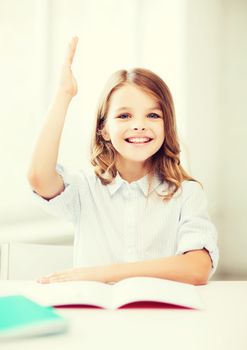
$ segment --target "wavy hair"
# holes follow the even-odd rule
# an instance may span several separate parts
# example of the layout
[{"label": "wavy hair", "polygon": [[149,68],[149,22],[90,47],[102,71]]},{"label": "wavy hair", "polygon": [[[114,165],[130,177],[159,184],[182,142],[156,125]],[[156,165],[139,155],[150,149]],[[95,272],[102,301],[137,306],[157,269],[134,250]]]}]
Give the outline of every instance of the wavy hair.
[{"label": "wavy hair", "polygon": [[160,180],[168,182],[168,190],[166,194],[161,196],[163,200],[170,200],[176,192],[181,188],[181,185],[184,180],[196,181],[184,170],[180,163],[180,148],[177,133],[174,104],[172,96],[168,87],[162,79],[154,73],[149,70],[141,68],[134,68],[130,70],[119,70],[112,74],[107,82],[100,99],[96,115],[96,120],[93,132],[91,146],[91,164],[93,165],[95,173],[104,185],[110,184],[117,175],[116,162],[116,151],[110,141],[105,141],[102,135],[102,131],[106,121],[111,97],[114,92],[124,85],[130,83],[140,88],[156,99],[163,113],[165,134],[164,142],[161,147],[152,157],[152,174],[157,174]]}]

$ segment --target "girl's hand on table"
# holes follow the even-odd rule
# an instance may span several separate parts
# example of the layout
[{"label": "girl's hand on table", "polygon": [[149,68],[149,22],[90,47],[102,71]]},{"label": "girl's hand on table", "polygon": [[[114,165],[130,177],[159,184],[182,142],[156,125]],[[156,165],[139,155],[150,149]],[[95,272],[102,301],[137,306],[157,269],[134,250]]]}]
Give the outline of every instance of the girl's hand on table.
[{"label": "girl's hand on table", "polygon": [[104,282],[104,283],[108,282],[107,280],[107,276],[110,266],[93,266],[91,267],[82,267],[74,268],[58,272],[53,273],[47,276],[44,276],[38,279],[37,282],[45,284],[61,282],[74,281],[79,281],[83,280],[92,281]]}]

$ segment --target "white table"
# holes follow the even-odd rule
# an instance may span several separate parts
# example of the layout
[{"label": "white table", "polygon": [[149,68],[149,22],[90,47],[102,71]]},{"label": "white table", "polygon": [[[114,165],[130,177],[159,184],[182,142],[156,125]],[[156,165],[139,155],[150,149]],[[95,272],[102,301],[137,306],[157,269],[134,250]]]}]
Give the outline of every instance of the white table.
[{"label": "white table", "polygon": [[[172,309],[149,309],[121,309],[116,311],[91,308],[58,308],[58,312],[70,321],[70,330],[65,334],[19,340],[0,344],[0,350],[13,350],[17,349],[34,350],[57,350],[78,350],[109,350],[136,349],[171,350],[176,349],[187,350],[247,350],[247,281],[211,281],[208,285],[196,287],[205,306],[204,310]],[[0,295],[9,288],[18,287],[18,281],[0,281]]]}]

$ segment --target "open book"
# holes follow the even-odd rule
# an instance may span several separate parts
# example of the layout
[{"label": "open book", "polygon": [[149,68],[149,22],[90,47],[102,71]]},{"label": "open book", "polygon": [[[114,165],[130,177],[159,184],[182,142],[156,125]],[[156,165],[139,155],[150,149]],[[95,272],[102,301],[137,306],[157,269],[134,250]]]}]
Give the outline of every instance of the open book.
[{"label": "open book", "polygon": [[77,281],[47,284],[34,283],[30,286],[20,290],[21,294],[45,306],[86,305],[95,306],[107,309],[117,309],[128,304],[139,302],[156,302],[175,305],[190,308],[200,309],[202,307],[195,286],[183,283],[151,277],[130,277],[122,280],[114,284],[107,284],[102,282],[90,281]]}]

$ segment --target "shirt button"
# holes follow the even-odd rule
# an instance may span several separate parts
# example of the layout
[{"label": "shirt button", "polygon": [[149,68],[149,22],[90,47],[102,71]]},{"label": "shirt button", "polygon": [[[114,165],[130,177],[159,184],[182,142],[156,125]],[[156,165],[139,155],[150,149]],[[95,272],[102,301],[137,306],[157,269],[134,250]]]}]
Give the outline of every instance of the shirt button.
[{"label": "shirt button", "polygon": [[134,189],[135,188],[138,186],[134,183],[132,183],[131,185],[130,183],[130,187]]}]

